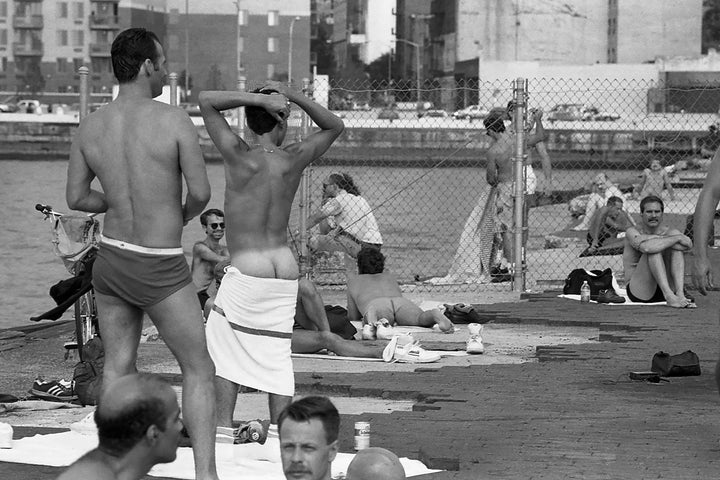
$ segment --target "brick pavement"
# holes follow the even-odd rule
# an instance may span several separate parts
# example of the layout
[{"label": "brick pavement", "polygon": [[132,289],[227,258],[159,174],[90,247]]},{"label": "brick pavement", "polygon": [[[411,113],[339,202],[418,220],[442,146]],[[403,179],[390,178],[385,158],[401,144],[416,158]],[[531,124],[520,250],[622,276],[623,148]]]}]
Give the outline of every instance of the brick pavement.
[{"label": "brick pavement", "polygon": [[[351,452],[354,420],[370,420],[373,444],[390,448],[400,455],[421,459],[430,466],[447,470],[427,477],[435,479],[618,479],[704,479],[717,477],[720,455],[717,406],[719,399],[713,376],[717,352],[719,292],[698,298],[699,309],[678,311],[665,307],[638,307],[586,304],[558,298],[556,293],[528,295],[526,301],[477,306],[497,322],[584,326],[598,326],[602,343],[537,348],[540,363],[509,365],[478,365],[467,367],[418,368],[413,372],[377,372],[358,374],[316,372],[297,374],[298,393],[320,393],[416,399],[413,411],[384,414],[343,415],[340,450]],[[669,383],[653,384],[629,381],[627,371],[649,370],[652,354],[661,349],[676,354],[690,348],[700,356],[703,373],[700,377],[673,378]],[[56,468],[0,464],[2,478],[54,478]]]}]

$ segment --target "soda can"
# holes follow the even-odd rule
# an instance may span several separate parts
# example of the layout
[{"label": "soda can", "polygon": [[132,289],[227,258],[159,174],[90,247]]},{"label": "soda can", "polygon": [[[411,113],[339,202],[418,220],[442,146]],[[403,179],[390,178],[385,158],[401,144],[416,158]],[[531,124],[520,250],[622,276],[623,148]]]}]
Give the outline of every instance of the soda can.
[{"label": "soda can", "polygon": [[354,431],[354,449],[358,451],[370,447],[370,422],[355,422]]}]

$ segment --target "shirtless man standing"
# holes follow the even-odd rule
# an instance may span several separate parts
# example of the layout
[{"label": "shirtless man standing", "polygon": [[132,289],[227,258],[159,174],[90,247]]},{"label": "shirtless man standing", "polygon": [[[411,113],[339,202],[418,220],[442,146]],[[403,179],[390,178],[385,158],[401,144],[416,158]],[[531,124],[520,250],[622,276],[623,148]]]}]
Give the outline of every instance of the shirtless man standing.
[{"label": "shirtless man standing", "polygon": [[[104,389],[119,377],[136,372],[137,351],[143,324],[143,311],[149,315],[165,342],[177,359],[183,374],[183,409],[188,430],[192,440],[197,479],[217,479],[213,427],[215,420],[214,369],[206,347],[201,311],[181,244],[182,227],[202,211],[210,197],[210,189],[196,129],[184,110],[151,100],[161,93],[166,74],[166,61],[161,44],[153,33],[141,28],[122,31],[113,42],[111,52],[114,73],[119,83],[119,97],[83,120],[72,143],[68,171],[66,197],[69,208],[86,212],[105,213],[103,233],[93,271],[93,282],[99,315],[99,326],[105,350]],[[99,180],[103,192],[90,188],[95,176]],[[187,196],[182,204],[183,176],[187,185]]]},{"label": "shirtless man standing", "polygon": [[206,233],[206,238],[195,243],[193,247],[193,255],[191,271],[193,282],[198,289],[197,295],[203,310],[210,297],[208,290],[215,279],[214,269],[217,263],[227,260],[229,256],[228,248],[220,243],[225,233],[224,213],[218,209],[210,209],[200,214],[200,221]]},{"label": "shirtless man standing", "polygon": [[[304,168],[324,153],[345,128],[340,118],[302,94],[276,82],[272,82],[256,92],[216,91],[201,92],[199,102],[207,131],[224,158],[226,181],[225,207],[228,245],[231,264],[227,269],[208,319],[206,331],[209,351],[215,363],[218,410],[218,441],[233,441],[232,420],[239,384],[269,392],[270,425],[267,442],[272,458],[278,460],[277,421],[281,410],[290,403],[294,394],[294,377],[291,358],[291,340],[298,289],[299,268],[287,242],[287,229],[291,207]],[[286,134],[291,102],[303,109],[320,129],[301,141],[280,149]],[[245,106],[247,122],[255,140],[249,144],[235,134],[221,111]]]},{"label": "shirtless man standing", "polygon": [[693,243],[687,236],[663,224],[663,216],[664,204],[660,198],[655,196],[647,196],[640,203],[641,225],[629,227],[626,231],[625,244],[623,254],[624,275],[626,279],[627,294],[632,302],[649,303],[667,301],[668,306],[676,308],[696,308],[695,304],[684,296],[684,260],[683,253],[693,248]]},{"label": "shirtless man standing", "polygon": [[[505,112],[499,111],[493,111],[483,120],[487,135],[493,139],[487,153],[486,179],[490,185],[497,188],[496,205],[496,228],[502,235],[504,262],[512,251],[512,240],[511,231],[514,226],[514,196],[513,188],[514,178],[513,171],[514,167],[515,135],[505,129],[504,119],[506,118]],[[526,135],[526,145],[530,148],[546,138],[542,120],[542,110],[536,110],[533,115],[532,122],[536,127],[534,133]],[[524,232],[523,237],[526,242],[527,232]],[[527,202],[524,203],[527,209]]]}]

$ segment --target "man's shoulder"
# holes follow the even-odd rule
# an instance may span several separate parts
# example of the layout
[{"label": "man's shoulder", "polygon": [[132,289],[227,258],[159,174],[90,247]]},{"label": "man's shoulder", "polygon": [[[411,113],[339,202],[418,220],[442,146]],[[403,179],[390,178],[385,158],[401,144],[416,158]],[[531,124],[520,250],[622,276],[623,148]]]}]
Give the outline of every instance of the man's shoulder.
[{"label": "man's shoulder", "polygon": [[113,470],[110,465],[103,461],[97,449],[87,453],[73,464],[58,477],[58,480],[75,480],[85,478],[97,480],[114,480],[117,478]]}]

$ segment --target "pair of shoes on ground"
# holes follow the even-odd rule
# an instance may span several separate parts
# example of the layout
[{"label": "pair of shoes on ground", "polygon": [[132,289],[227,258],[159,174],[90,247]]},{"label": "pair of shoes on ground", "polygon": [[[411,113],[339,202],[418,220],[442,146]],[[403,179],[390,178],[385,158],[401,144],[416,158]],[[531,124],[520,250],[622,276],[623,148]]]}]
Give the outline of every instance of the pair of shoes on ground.
[{"label": "pair of shoes on ground", "polygon": [[380,318],[376,324],[365,323],[362,328],[361,337],[364,340],[373,340],[377,339],[384,340],[391,340],[395,335],[394,329],[388,320],[384,318]]},{"label": "pair of shoes on ground", "polygon": [[443,314],[453,323],[487,323],[488,320],[484,320],[471,304],[458,303],[453,305],[447,304],[443,304],[444,308]]},{"label": "pair of shoes on ground", "polygon": [[467,353],[472,354],[480,354],[484,353],[484,349],[483,340],[481,334],[484,326],[477,323],[472,323],[468,325],[468,329],[470,333],[470,337],[468,339],[466,343],[466,349]]},{"label": "pair of shoes on ground", "polygon": [[512,274],[510,273],[508,268],[503,268],[499,266],[495,266],[490,268],[491,283],[499,283],[512,281]]},{"label": "pair of shoes on ground", "polygon": [[403,363],[430,363],[438,361],[441,357],[437,352],[428,351],[421,347],[418,342],[410,335],[395,335],[390,341],[383,351],[383,360],[388,363],[392,363],[396,362]]},{"label": "pair of shoes on ground", "polygon": [[626,299],[623,297],[617,294],[613,288],[608,288],[610,289],[600,290],[596,299],[597,303],[625,303]]},{"label": "pair of shoes on ground", "polygon": [[59,380],[44,381],[41,377],[37,377],[34,381],[29,393],[35,396],[46,400],[66,402],[76,401],[78,397],[73,393],[73,385],[71,381]]},{"label": "pair of shoes on ground", "polygon": [[266,434],[265,429],[260,421],[254,420],[246,423],[242,423],[238,428],[220,427],[216,427],[216,443],[241,444],[249,443],[253,442],[258,443],[264,443],[266,439]]}]

